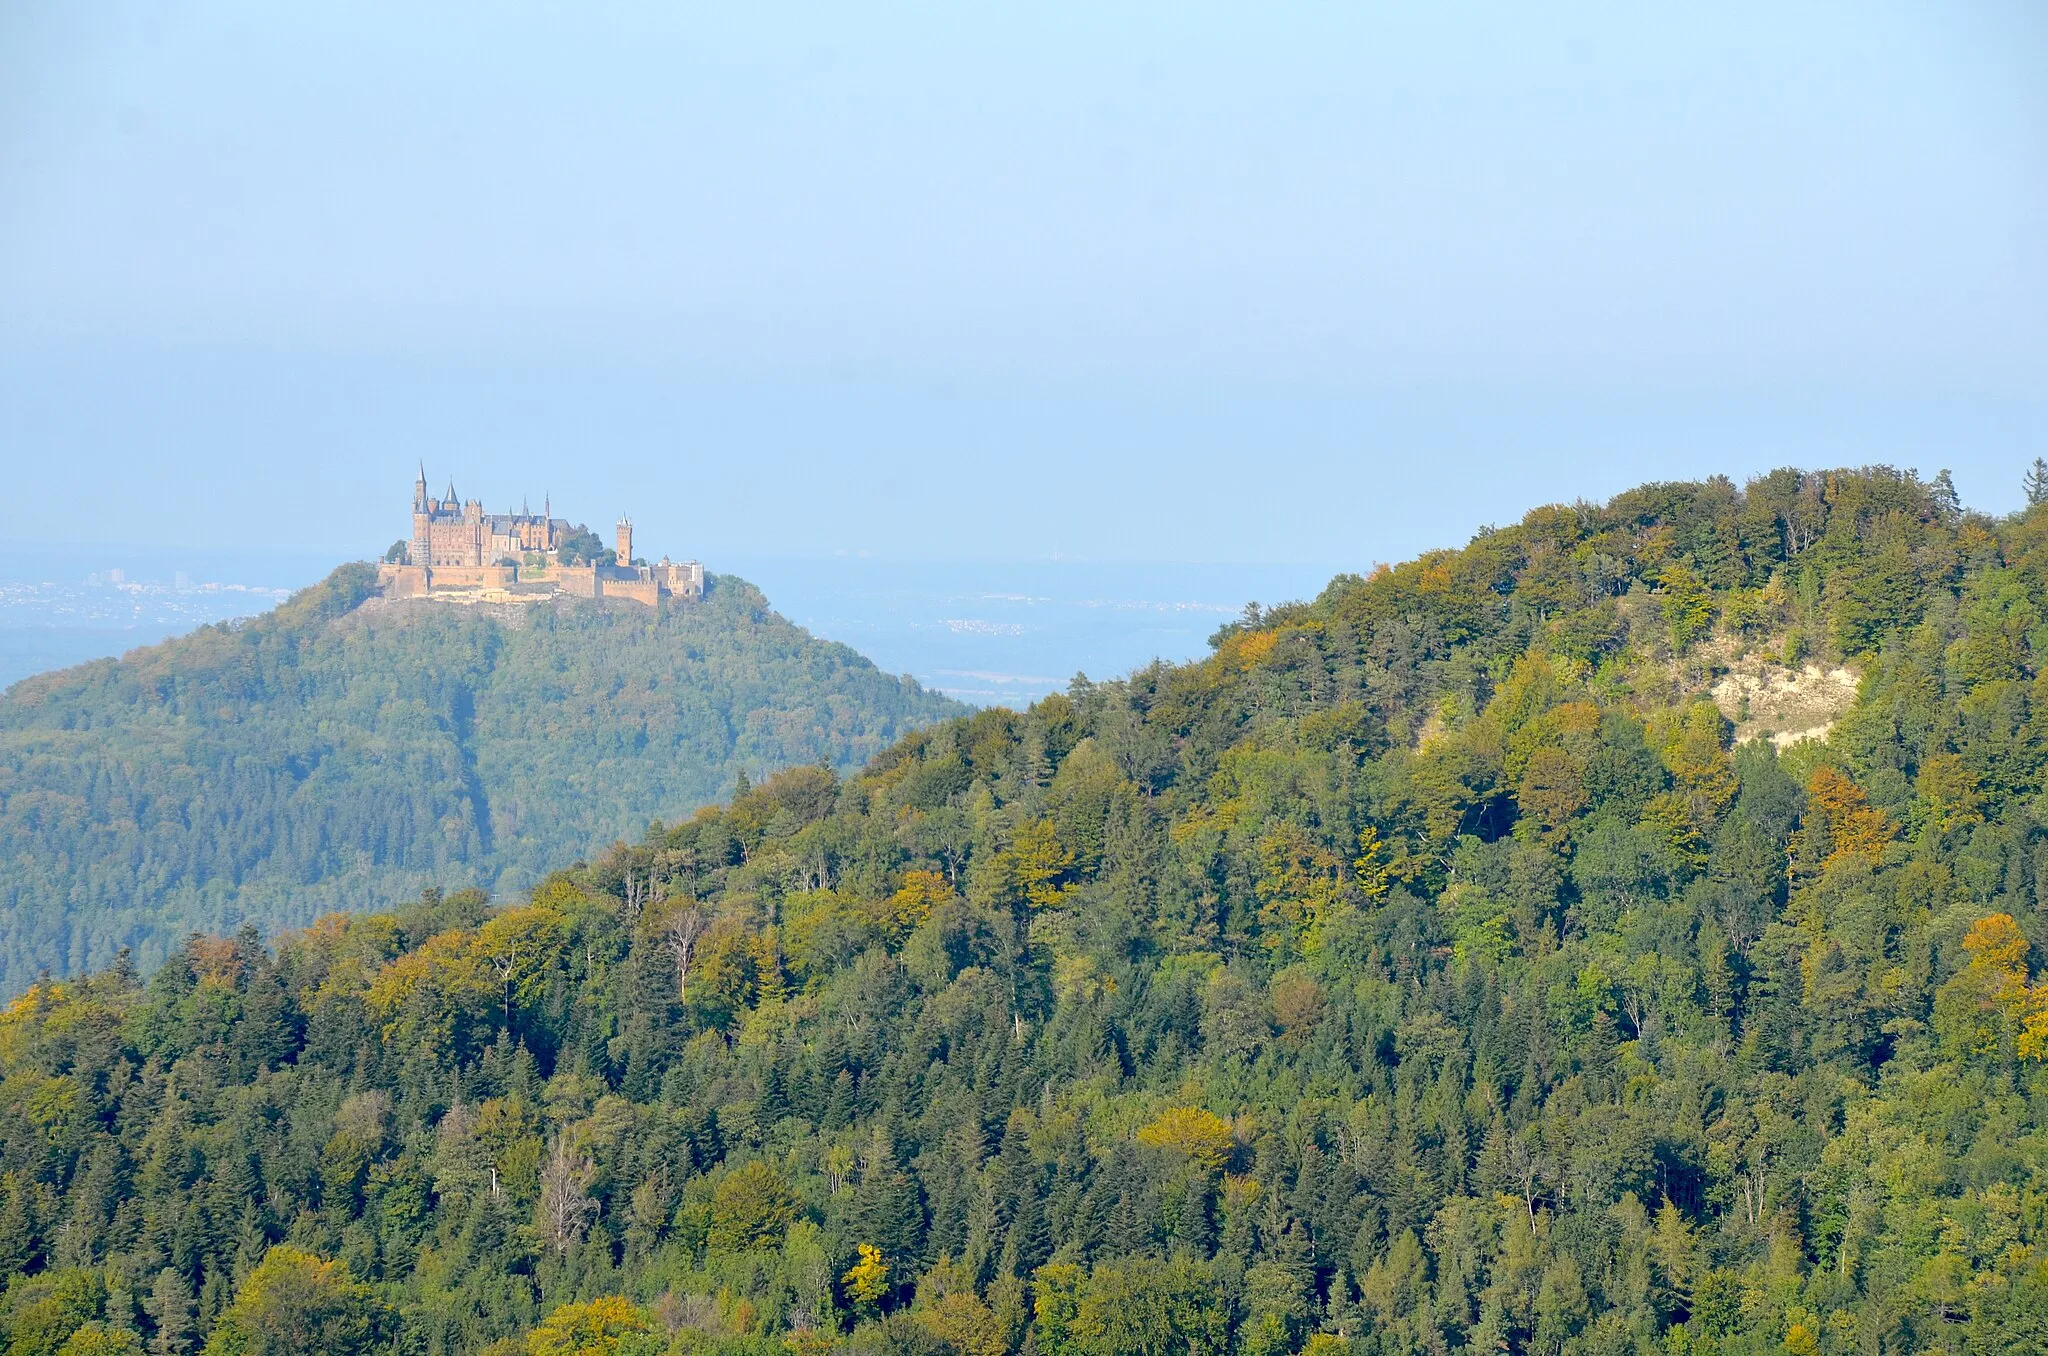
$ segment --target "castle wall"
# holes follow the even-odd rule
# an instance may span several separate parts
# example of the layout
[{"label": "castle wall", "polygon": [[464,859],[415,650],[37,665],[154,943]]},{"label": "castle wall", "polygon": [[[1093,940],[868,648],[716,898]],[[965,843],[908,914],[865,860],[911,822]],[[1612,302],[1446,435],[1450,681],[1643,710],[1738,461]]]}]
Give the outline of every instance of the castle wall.
[{"label": "castle wall", "polygon": [[517,579],[517,568],[508,566],[434,566],[428,572],[428,590],[433,591],[452,588],[509,588]]},{"label": "castle wall", "polygon": [[599,596],[600,582],[597,577],[597,567],[593,565],[576,567],[557,567],[554,572],[557,591],[573,596],[592,598]]},{"label": "castle wall", "polygon": [[606,578],[599,581],[603,597],[629,599],[643,603],[651,607],[658,605],[661,587],[653,578],[630,578]]},{"label": "castle wall", "polygon": [[691,601],[703,597],[702,567],[694,563],[632,568],[589,565],[523,571],[517,566],[442,566],[381,565],[378,572],[380,591],[389,598],[412,598],[489,590],[544,595],[553,594],[585,598],[617,598],[656,607],[663,595]]},{"label": "castle wall", "polygon": [[427,570],[421,566],[386,564],[379,567],[378,576],[380,588],[386,597],[405,598],[421,596],[427,592]]}]

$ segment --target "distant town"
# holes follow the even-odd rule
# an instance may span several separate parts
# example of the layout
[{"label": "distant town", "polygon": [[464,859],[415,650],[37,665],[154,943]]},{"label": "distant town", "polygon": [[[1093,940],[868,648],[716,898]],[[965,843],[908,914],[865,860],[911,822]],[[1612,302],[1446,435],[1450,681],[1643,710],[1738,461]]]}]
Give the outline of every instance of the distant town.
[{"label": "distant town", "polygon": [[157,580],[145,581],[131,578],[126,570],[116,567],[88,574],[83,583],[89,588],[116,588],[136,594],[239,593],[262,596],[268,602],[280,601],[291,592],[285,589],[267,588],[238,583],[196,582],[187,571],[177,570],[168,584]]},{"label": "distant town", "polygon": [[92,571],[79,582],[44,580],[0,580],[0,690],[29,675],[120,653],[190,631],[202,625],[239,619],[266,611],[288,597],[289,589],[231,582],[196,581],[189,572],[178,571],[170,581],[137,578],[121,567]]}]

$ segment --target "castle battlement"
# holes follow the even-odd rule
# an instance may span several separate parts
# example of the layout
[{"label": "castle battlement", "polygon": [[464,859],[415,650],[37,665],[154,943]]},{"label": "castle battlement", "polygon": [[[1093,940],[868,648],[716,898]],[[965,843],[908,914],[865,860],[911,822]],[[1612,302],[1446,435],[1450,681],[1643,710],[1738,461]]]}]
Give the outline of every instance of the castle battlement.
[{"label": "castle battlement", "polygon": [[403,560],[389,560],[379,568],[379,583],[385,597],[430,598],[454,602],[540,602],[559,596],[627,598],[653,606],[663,597],[701,599],[704,589],[704,568],[696,561],[638,563],[633,554],[633,527],[629,518],[619,518],[613,551],[597,549],[594,536],[552,516],[550,500],[538,516],[525,509],[487,515],[480,500],[460,500],[451,481],[444,497],[430,496],[423,466],[414,487],[411,538],[402,544]]}]

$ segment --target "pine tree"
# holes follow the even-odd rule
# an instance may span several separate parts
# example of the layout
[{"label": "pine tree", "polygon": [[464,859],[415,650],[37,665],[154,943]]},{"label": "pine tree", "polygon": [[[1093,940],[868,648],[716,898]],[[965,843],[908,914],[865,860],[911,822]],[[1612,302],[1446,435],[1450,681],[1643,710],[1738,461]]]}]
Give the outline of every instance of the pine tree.
[{"label": "pine tree", "polygon": [[769,1058],[763,1071],[757,1113],[761,1125],[772,1128],[791,1114],[791,1108],[785,1071],[781,1053],[777,1051]]},{"label": "pine tree", "polygon": [[25,1271],[36,1255],[36,1224],[31,1196],[14,1173],[0,1177],[0,1274],[15,1275]]},{"label": "pine tree", "polygon": [[1017,1213],[1006,1240],[999,1271],[1010,1276],[1028,1277],[1051,1257],[1053,1241],[1042,1199],[1034,1193],[1028,1193],[1017,1202]]},{"label": "pine tree", "polygon": [[191,1350],[194,1338],[193,1303],[191,1290],[182,1276],[173,1268],[164,1268],[157,1274],[145,1307],[157,1328],[149,1348],[157,1356],[181,1356]]},{"label": "pine tree", "polygon": [[2023,485],[2028,506],[2032,507],[2048,501],[2048,460],[2037,457],[2025,477]]},{"label": "pine tree", "polygon": [[1173,1229],[1174,1243],[1198,1257],[1207,1258],[1215,1247],[1214,1194],[1212,1184],[1206,1174],[1190,1172],[1186,1176],[1182,1200]]},{"label": "pine tree", "polygon": [[1947,468],[1943,468],[1929,485],[1929,492],[1934,506],[1942,521],[1952,523],[1960,518],[1962,510],[1960,498],[1953,481],[1951,473]]}]

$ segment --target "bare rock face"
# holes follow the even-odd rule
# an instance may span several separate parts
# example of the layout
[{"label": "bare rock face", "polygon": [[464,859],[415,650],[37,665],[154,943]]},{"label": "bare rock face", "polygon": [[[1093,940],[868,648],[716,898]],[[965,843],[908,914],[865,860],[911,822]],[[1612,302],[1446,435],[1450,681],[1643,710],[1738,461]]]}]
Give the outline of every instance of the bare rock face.
[{"label": "bare rock face", "polygon": [[1781,749],[1805,739],[1825,739],[1835,722],[1853,706],[1858,694],[1860,677],[1845,666],[1828,669],[1810,663],[1795,670],[1761,655],[1745,655],[1734,661],[1729,670],[1711,689],[1711,696],[1724,715],[1736,725],[1736,743],[1767,737]]}]

